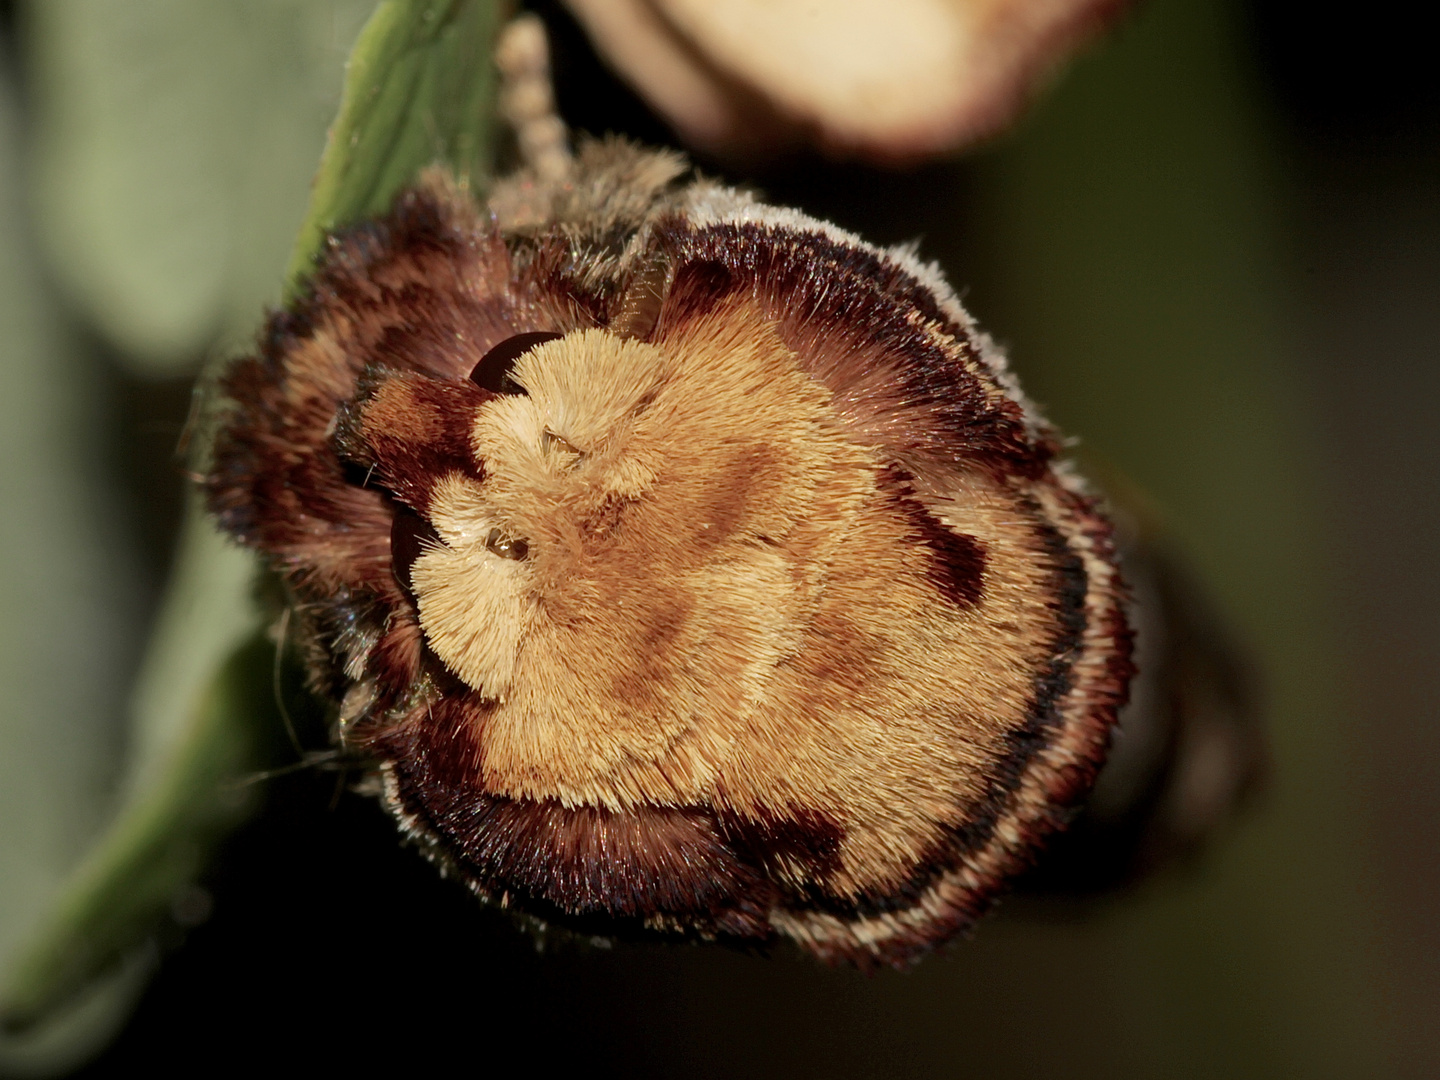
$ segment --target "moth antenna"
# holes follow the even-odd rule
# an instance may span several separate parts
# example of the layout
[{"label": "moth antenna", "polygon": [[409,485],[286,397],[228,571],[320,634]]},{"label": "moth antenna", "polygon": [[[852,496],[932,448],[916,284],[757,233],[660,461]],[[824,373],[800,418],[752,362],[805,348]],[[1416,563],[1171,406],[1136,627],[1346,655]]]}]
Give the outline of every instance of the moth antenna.
[{"label": "moth antenna", "polygon": [[340,799],[344,792],[349,771],[348,767],[342,766],[337,772],[336,781],[328,807],[328,812],[333,813],[339,806]]},{"label": "moth antenna", "polygon": [[553,181],[562,180],[572,172],[573,163],[566,126],[556,111],[551,72],[548,38],[543,22],[534,14],[524,14],[510,21],[501,32],[496,50],[496,62],[501,77],[500,112],[514,131],[524,165],[542,180]]},{"label": "moth antenna", "polygon": [[233,787],[244,788],[309,769],[335,768],[340,770],[342,778],[350,766],[344,761],[345,755],[343,751],[335,749],[305,753],[303,760],[271,769],[254,771],[235,781]]},{"label": "moth antenna", "polygon": [[201,422],[209,388],[207,379],[197,379],[192,389],[186,417],[173,452],[174,460],[182,464],[189,460],[191,447]]}]

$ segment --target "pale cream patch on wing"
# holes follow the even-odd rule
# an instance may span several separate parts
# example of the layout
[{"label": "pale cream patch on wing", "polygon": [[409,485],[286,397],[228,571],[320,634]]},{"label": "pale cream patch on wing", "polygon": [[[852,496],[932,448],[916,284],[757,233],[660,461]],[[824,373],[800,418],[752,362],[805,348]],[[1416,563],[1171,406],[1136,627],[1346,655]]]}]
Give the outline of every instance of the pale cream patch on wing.
[{"label": "pale cream patch on wing", "polygon": [[528,568],[523,562],[499,556],[486,545],[493,529],[508,526],[496,514],[479,483],[453,472],[434,485],[429,516],[444,545],[423,550],[410,571],[420,611],[420,623],[433,650],[453,673],[488,697],[503,701],[512,683],[518,643],[534,613],[527,585]]}]

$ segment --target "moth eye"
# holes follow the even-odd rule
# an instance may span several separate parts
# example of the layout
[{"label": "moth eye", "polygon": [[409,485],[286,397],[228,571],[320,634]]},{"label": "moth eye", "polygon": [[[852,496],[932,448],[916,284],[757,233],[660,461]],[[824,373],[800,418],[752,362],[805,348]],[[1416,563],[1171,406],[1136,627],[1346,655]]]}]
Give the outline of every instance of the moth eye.
[{"label": "moth eye", "polygon": [[488,351],[471,372],[470,380],[485,389],[497,394],[516,394],[526,392],[512,377],[511,373],[516,362],[522,355],[541,344],[563,337],[562,333],[547,331],[520,333],[505,339]]},{"label": "moth eye", "polygon": [[413,593],[411,570],[414,563],[421,553],[428,547],[440,546],[442,542],[434,529],[423,517],[403,507],[396,512],[391,529],[392,566],[395,577],[407,591]]},{"label": "moth eye", "polygon": [[578,457],[583,456],[581,451],[567,440],[546,429],[542,435],[542,449],[546,454],[557,451],[570,454]]},{"label": "moth eye", "polygon": [[503,558],[514,560],[524,560],[528,555],[528,542],[523,539],[507,537],[496,527],[490,531],[486,541],[486,549]]}]

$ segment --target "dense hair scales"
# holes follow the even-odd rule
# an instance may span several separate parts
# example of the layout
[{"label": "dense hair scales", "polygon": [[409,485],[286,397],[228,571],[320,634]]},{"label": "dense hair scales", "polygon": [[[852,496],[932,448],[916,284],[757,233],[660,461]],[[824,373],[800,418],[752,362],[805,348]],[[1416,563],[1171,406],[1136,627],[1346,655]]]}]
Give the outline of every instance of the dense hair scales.
[{"label": "dense hair scales", "polygon": [[286,586],[316,688],[334,700],[336,740],[373,762],[400,827],[480,895],[554,921],[758,941],[786,935],[826,959],[903,965],[971,923],[1090,787],[1130,677],[1129,644],[1107,523],[1055,454],[1057,444],[934,269],[799,214],[684,175],[679,159],[614,142],[590,144],[558,180],[522,173],[498,185],[483,209],[436,172],[400,198],[389,216],[330,237],[304,299],[270,319],[257,352],[227,370],[208,499],[224,529],[265,555]]}]

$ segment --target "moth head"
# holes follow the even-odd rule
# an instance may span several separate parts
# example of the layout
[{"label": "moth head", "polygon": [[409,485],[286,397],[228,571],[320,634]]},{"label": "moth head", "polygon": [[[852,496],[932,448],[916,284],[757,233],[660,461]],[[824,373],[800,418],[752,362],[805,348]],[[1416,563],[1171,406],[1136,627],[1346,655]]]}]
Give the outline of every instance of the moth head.
[{"label": "moth head", "polygon": [[476,373],[505,387],[470,413],[463,436],[475,468],[439,476],[428,498],[427,515],[437,539],[416,557],[408,573],[428,643],[454,674],[490,699],[502,700],[511,694],[522,646],[532,635],[538,622],[564,622],[577,646],[604,615],[591,607],[624,601],[604,572],[608,557],[613,560],[626,505],[642,497],[654,484],[657,449],[642,417],[665,382],[668,365],[660,350],[595,329],[550,336],[516,355],[499,381],[488,357]]}]

